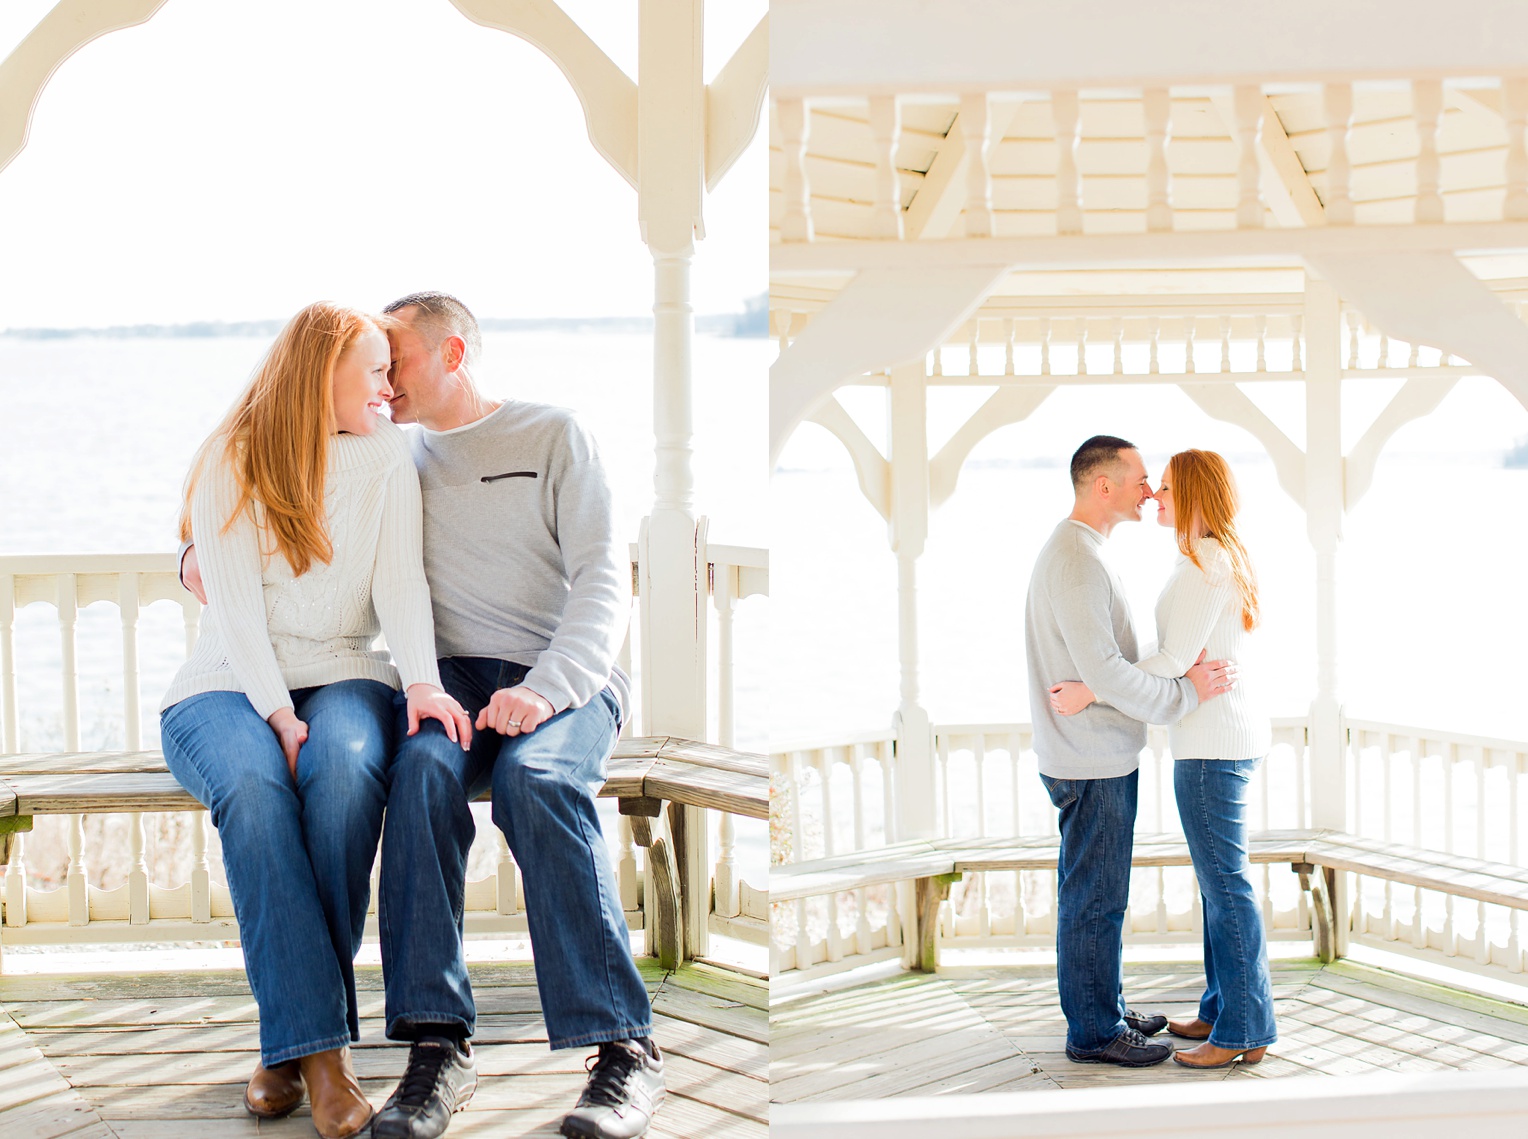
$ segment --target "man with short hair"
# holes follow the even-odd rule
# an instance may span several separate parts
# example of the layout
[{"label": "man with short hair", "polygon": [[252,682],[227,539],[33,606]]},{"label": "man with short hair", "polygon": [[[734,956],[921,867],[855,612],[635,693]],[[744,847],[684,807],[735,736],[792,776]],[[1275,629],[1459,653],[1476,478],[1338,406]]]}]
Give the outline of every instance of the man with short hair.
[{"label": "man with short hair", "polygon": [[[1182,679],[1159,678],[1133,667],[1141,657],[1123,585],[1101,555],[1104,542],[1118,523],[1140,520],[1142,506],[1152,494],[1143,460],[1133,444],[1111,435],[1088,439],[1071,458],[1074,510],[1057,527],[1035,562],[1026,603],[1025,637],[1034,743],[1041,779],[1059,814],[1057,945],[1058,994],[1068,1025],[1066,1053],[1070,1060],[1138,1067],[1163,1062],[1174,1049],[1146,1039],[1166,1026],[1166,1017],[1128,1010],[1122,995],[1122,932],[1127,911],[1140,752],[1146,742],[1146,723],[1172,723],[1234,684],[1235,668],[1229,661],[1197,662]],[[1051,706],[1049,688],[1060,681],[1081,679],[1098,699],[1076,716],[1062,717]]]},{"label": "man with short hair", "polygon": [[420,425],[410,438],[423,496],[424,555],[443,684],[473,718],[476,731],[465,748],[427,724],[411,736],[400,718],[383,834],[379,917],[389,1038],[412,1042],[405,1076],[372,1123],[372,1139],[434,1139],[471,1097],[478,1081],[470,1042],[476,1016],[462,946],[465,876],[475,829],[469,800],[491,786],[493,812],[521,871],[540,1002],[552,1049],[599,1046],[585,1091],[561,1126],[563,1136],[621,1139],[642,1135],[664,1097],[662,1055],[651,1039],[651,1001],[630,953],[627,927],[594,799],[630,703],[629,681],[615,664],[630,617],[630,573],[627,552],[614,531],[610,491],[593,438],[565,408],[482,397],[470,375],[481,347],[477,322],[463,303],[445,293],[415,293],[388,304],[393,420]]}]

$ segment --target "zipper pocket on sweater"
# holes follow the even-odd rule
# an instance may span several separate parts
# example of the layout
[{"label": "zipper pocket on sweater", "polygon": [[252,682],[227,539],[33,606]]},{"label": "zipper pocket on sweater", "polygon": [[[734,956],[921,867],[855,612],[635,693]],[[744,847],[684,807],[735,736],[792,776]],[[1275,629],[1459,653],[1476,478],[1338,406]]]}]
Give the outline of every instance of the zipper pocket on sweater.
[{"label": "zipper pocket on sweater", "polygon": [[532,471],[516,471],[514,472],[507,472],[495,475],[481,477],[480,481],[485,484],[504,479],[513,478],[529,478],[534,479],[539,477],[538,472]]}]

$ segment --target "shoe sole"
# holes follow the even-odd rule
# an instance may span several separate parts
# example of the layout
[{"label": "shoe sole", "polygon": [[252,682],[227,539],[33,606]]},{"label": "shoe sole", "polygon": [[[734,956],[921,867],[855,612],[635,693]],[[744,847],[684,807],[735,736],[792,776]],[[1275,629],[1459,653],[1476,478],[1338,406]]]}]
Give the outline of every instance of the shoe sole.
[{"label": "shoe sole", "polygon": [[299,1099],[290,1106],[279,1111],[274,1112],[258,1110],[250,1102],[246,1096],[242,1102],[248,1113],[258,1119],[267,1120],[274,1120],[284,1118],[292,1114],[305,1102],[306,1096]]},{"label": "shoe sole", "polygon": [[1261,1062],[1262,1058],[1243,1060],[1244,1053],[1239,1054],[1226,1061],[1216,1064],[1200,1064],[1187,1061],[1180,1058],[1176,1051],[1173,1055],[1174,1061],[1180,1066],[1194,1070],[1213,1070],[1227,1068],[1240,1063],[1245,1066],[1254,1065]]},{"label": "shoe sole", "polygon": [[1153,1066],[1164,1062],[1176,1053],[1170,1052],[1159,1059],[1138,1061],[1119,1060],[1102,1057],[1083,1057],[1074,1055],[1068,1052],[1066,1055],[1068,1060],[1075,1063],[1088,1063],[1111,1064],[1121,1067],[1132,1068],[1141,1068]]}]

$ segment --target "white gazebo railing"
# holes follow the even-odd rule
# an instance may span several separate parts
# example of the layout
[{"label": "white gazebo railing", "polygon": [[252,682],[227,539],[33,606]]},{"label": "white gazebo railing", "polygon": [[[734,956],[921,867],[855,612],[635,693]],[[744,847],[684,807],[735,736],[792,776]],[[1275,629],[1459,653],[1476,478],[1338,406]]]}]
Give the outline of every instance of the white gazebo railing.
[{"label": "white gazebo railing", "polygon": [[[1528,790],[1528,744],[1357,720],[1345,722],[1350,833],[1359,837],[1435,850],[1444,865],[1450,856],[1485,859],[1528,870],[1519,824]],[[894,842],[895,759],[895,735],[890,730],[790,748],[772,755],[777,813],[773,852],[776,862],[795,863],[878,848]],[[1520,981],[1528,966],[1520,911],[1448,893],[1353,875],[1348,913],[1337,915],[1351,940]],[[1055,812],[1040,783],[1028,724],[935,725],[938,838],[1022,838],[1055,834]],[[775,970],[825,972],[902,955],[914,917],[909,882],[778,903],[772,951]],[[1054,944],[1055,872],[1027,869],[967,873],[942,906],[938,932],[943,947],[1048,947]],[[1310,752],[1304,719],[1274,721],[1273,747],[1252,783],[1248,819],[1252,831],[1304,830],[1312,826]],[[1135,869],[1126,941],[1142,944],[1198,943],[1202,928],[1197,886],[1190,868],[1152,866]],[[1299,941],[1314,935],[1308,899],[1287,869],[1263,863],[1253,873],[1270,939]],[[1142,759],[1137,834],[1179,834],[1165,729],[1152,728]]]},{"label": "white gazebo railing", "polygon": [[[206,812],[178,807],[159,815],[152,845],[187,868],[182,881],[155,885],[147,857],[150,844],[144,813],[64,816],[67,861],[61,886],[46,889],[30,874],[27,860],[27,834],[13,833],[0,889],[0,944],[205,941],[237,938],[237,928],[226,886],[215,878]],[[111,730],[125,753],[144,748],[140,629],[146,611],[163,601],[179,608],[186,652],[196,642],[201,606],[177,582],[173,554],[0,556],[0,778],[8,756],[22,751],[17,612],[38,602],[56,611],[63,716],[59,738],[49,740],[71,754],[101,748],[82,734],[82,692],[79,641],[80,610],[102,601],[117,606],[120,613],[121,733]],[[689,833],[705,837],[690,844],[689,930],[691,956],[704,956],[711,933],[763,945],[767,939],[767,889],[744,880],[737,863],[737,828],[756,828],[762,845],[762,822],[693,806]],[[731,621],[738,600],[768,593],[767,551],[720,545],[704,549],[712,590],[711,638],[720,643],[716,679],[721,743],[730,744],[734,703]],[[474,872],[485,871],[467,882],[465,929],[473,935],[521,933],[527,928],[518,869],[498,828],[481,818]],[[630,820],[621,817],[613,855],[624,909],[631,929],[647,928],[646,852],[638,853]],[[113,655],[95,636],[87,647],[93,666]],[[59,747],[27,745],[26,752],[59,751]],[[103,875],[121,883],[103,888]],[[125,856],[125,865],[104,863]]]}]

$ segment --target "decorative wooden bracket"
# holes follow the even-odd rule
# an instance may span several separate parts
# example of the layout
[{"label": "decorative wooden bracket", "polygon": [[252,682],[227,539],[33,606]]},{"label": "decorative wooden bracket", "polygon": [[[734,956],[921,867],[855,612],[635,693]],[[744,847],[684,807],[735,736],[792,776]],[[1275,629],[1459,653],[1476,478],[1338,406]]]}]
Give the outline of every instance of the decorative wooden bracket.
[{"label": "decorative wooden bracket", "polygon": [[1315,939],[1317,955],[1323,963],[1330,963],[1336,958],[1336,917],[1333,907],[1333,898],[1335,894],[1335,871],[1316,867],[1309,863],[1291,863],[1291,869],[1299,875],[1301,889],[1311,894]]},{"label": "decorative wooden bracket", "polygon": [[655,925],[655,941],[659,963],[666,970],[677,969],[683,959],[683,931],[680,912],[678,867],[670,842],[655,830],[652,820],[661,816],[662,800],[647,798],[619,800],[621,813],[630,817],[635,844],[647,850]]},{"label": "decorative wooden bracket", "polygon": [[916,879],[915,898],[917,929],[917,947],[916,970],[931,973],[937,971],[938,946],[938,919],[941,905],[947,899],[951,884],[964,878],[962,873],[955,872]]}]

